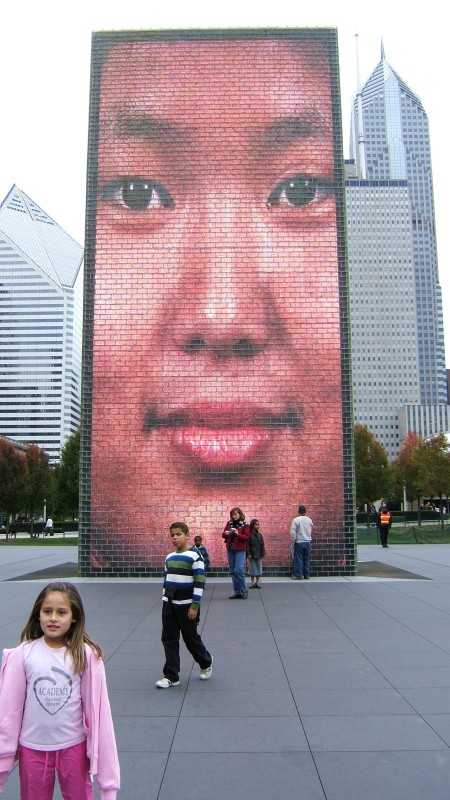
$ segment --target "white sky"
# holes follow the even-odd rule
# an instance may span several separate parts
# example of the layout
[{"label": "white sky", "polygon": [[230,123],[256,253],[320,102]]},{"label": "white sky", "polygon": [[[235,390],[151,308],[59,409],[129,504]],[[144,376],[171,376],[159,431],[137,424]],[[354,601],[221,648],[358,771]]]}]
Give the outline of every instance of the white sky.
[{"label": "white sky", "polygon": [[344,131],[344,156],[348,158],[348,136],[351,101],[356,88],[355,32],[359,33],[360,73],[362,83],[367,79],[380,60],[380,42],[383,37],[386,57],[390,64],[421,99],[430,121],[440,276],[443,291],[447,365],[450,361],[450,228],[446,218],[446,184],[448,177],[448,127],[449,105],[446,90],[448,85],[446,53],[449,46],[448,27],[442,16],[444,7],[439,0],[430,0],[424,5],[406,5],[395,0],[380,0],[368,2],[325,0],[303,6],[301,2],[228,0],[224,3],[198,0],[171,0],[159,3],[140,0],[91,0],[85,4],[65,3],[60,0],[3,0],[0,23],[1,116],[0,121],[0,202],[15,183],[79,242],[83,245],[91,32],[95,30],[173,28],[334,26],[338,27],[341,74],[341,94]]}]

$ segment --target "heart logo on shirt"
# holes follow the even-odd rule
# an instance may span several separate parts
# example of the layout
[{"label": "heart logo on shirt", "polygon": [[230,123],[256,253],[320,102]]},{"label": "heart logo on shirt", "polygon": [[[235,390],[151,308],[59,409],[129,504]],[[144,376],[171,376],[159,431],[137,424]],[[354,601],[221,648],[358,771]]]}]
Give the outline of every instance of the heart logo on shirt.
[{"label": "heart logo on shirt", "polygon": [[66,705],[70,698],[72,693],[72,679],[70,675],[58,668],[52,667],[51,672],[56,674],[56,678],[48,676],[43,676],[36,679],[33,684],[33,690],[37,700],[41,707],[48,713],[52,715],[56,714]]}]

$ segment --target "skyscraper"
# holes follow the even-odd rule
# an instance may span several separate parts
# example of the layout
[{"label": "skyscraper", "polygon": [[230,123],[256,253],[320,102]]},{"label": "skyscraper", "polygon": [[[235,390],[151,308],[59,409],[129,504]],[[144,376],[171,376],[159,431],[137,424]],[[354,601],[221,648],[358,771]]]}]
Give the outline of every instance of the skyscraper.
[{"label": "skyscraper", "polygon": [[[420,100],[387,62],[382,48],[380,62],[355,99],[352,120],[351,156],[356,162],[358,175],[371,180],[405,180],[408,192],[410,208],[413,257],[420,398],[422,404],[443,404],[447,403],[442,302],[438,274],[432,177],[428,118]],[[403,300],[399,292],[398,297],[399,307]]]},{"label": "skyscraper", "polygon": [[82,312],[82,248],[35,203],[14,185],[0,206],[0,434],[24,444],[35,443],[46,451],[53,462],[58,460],[60,449],[69,435],[78,428],[80,420],[81,332]]},{"label": "skyscraper", "polygon": [[354,416],[356,421],[368,427],[387,450],[392,460],[402,444],[398,421],[398,409],[406,403],[420,403],[417,329],[410,203],[406,180],[359,179],[354,173],[354,164],[347,164],[346,188],[351,325]]}]

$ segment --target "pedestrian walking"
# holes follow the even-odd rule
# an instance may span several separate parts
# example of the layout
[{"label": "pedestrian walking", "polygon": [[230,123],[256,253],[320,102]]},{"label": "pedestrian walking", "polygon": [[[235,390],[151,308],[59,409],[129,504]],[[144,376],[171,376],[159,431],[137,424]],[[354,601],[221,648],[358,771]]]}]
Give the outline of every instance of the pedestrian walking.
[{"label": "pedestrian walking", "polygon": [[205,577],[203,560],[197,551],[188,547],[189,527],[185,522],[173,522],[170,527],[170,535],[175,548],[166,558],[164,566],[164,585],[162,615],[162,634],[161,639],[165,652],[165,661],[162,678],[155,682],[158,689],[166,689],[179,685],[180,662],[179,647],[180,632],[189,652],[200,667],[200,680],[208,680],[212,675],[213,658],[206,648],[198,632],[198,622]]}]

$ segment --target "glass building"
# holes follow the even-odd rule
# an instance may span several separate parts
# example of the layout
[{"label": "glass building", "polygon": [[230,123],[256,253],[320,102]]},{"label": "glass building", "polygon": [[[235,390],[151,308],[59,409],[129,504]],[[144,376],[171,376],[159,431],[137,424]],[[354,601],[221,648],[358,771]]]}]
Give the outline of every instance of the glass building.
[{"label": "glass building", "polygon": [[17,186],[13,186],[0,206],[0,434],[23,444],[35,443],[47,452],[51,462],[57,462],[64,442],[78,427],[80,422],[82,309],[83,249],[69,235]]},{"label": "glass building", "polygon": [[[417,337],[417,354],[419,371],[420,403],[430,405],[447,403],[442,302],[438,273],[431,161],[428,118],[420,100],[387,62],[382,48],[380,62],[355,99],[352,117],[351,156],[356,162],[358,175],[374,181],[402,180],[406,182],[410,206],[410,219],[412,240],[416,322],[412,335]],[[404,300],[398,291],[399,312]]]}]

